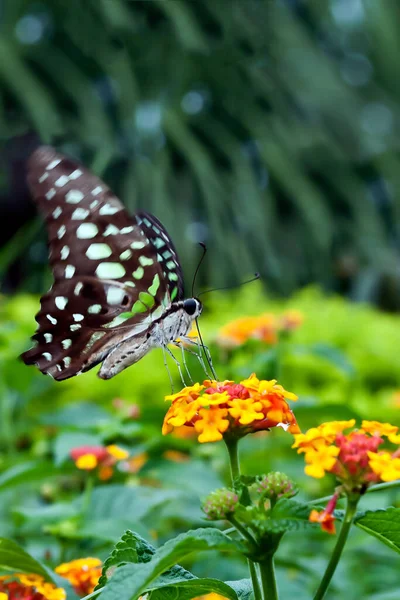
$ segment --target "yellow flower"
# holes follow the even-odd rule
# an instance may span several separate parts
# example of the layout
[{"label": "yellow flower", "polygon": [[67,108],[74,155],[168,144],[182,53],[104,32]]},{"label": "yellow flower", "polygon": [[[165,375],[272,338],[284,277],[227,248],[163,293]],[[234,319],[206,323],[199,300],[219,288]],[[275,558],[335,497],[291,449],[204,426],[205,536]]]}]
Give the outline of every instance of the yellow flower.
[{"label": "yellow flower", "polygon": [[[258,430],[267,430],[273,427],[281,426],[293,433],[298,433],[299,429],[294,416],[285,398],[298,399],[295,395],[287,391],[274,380],[270,381],[260,380],[254,375],[238,384],[231,381],[221,382],[206,380],[200,385],[185,388],[178,393],[167,397],[172,399],[172,403],[165,417],[162,431],[164,435],[182,426],[193,427],[199,435],[197,439],[201,442],[221,440],[226,431],[234,432],[239,437]],[[196,396],[193,400],[192,389],[196,388]]]},{"label": "yellow flower", "polygon": [[98,462],[97,457],[93,454],[86,454],[77,458],[75,463],[77,468],[83,470],[92,470],[96,468],[98,464]]},{"label": "yellow flower", "polygon": [[395,444],[400,444],[400,435],[397,435],[399,427],[386,423],[381,423],[376,421],[372,421],[362,420],[362,431],[369,433],[376,436],[388,437],[389,441]]},{"label": "yellow flower", "polygon": [[229,428],[229,422],[226,418],[228,414],[228,409],[215,408],[210,410],[203,408],[199,410],[199,415],[200,419],[194,423],[195,430],[199,433],[198,439],[200,443],[218,441],[222,439],[222,434]]},{"label": "yellow flower", "polygon": [[200,384],[196,382],[193,386],[188,386],[182,389],[182,390],[175,394],[165,396],[166,401],[172,401],[178,400],[184,398],[188,398],[195,399],[199,397],[201,392],[205,386]]},{"label": "yellow flower", "polygon": [[66,600],[66,591],[62,588],[58,588],[52,583],[45,581],[44,578],[36,574],[31,574],[16,573],[0,577],[0,600],[11,598],[35,598],[35,600]]},{"label": "yellow flower", "polygon": [[306,463],[308,463],[305,469],[306,474],[315,478],[322,478],[325,474],[326,471],[330,471],[336,463],[336,457],[339,455],[340,449],[334,446],[329,446],[315,450],[309,449],[305,456]]},{"label": "yellow flower", "polygon": [[92,593],[98,582],[102,569],[102,564],[101,559],[89,557],[87,558],[74,560],[60,565],[56,567],[55,572],[68,580],[71,584],[78,595],[85,596]]},{"label": "yellow flower", "polygon": [[231,408],[228,409],[229,414],[235,419],[237,419],[240,424],[244,425],[248,425],[255,420],[260,420],[266,418],[262,411],[261,413],[262,406],[262,402],[255,402],[251,399],[236,399],[228,402],[228,404]]},{"label": "yellow flower", "polygon": [[105,447],[109,454],[117,460],[123,460],[128,458],[130,453],[116,445],[109,445]]},{"label": "yellow flower", "polygon": [[378,453],[372,452],[368,452],[369,459],[369,464],[373,472],[384,482],[394,481],[400,478],[400,458],[394,457],[388,452],[382,452]]}]

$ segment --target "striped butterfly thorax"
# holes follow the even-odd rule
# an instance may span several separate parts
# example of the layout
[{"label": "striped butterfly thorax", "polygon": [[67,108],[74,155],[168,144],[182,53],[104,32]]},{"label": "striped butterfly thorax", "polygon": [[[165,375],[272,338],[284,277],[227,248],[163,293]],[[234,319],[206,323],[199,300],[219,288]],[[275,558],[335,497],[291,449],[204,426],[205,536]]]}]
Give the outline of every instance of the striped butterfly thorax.
[{"label": "striped butterfly thorax", "polygon": [[183,274],[175,248],[163,225],[151,214],[142,211],[131,217],[118,199],[102,181],[83,167],[50,147],[42,146],[35,151],[28,161],[28,182],[34,198],[46,221],[49,239],[50,261],[54,277],[54,285],[41,299],[41,308],[36,317],[38,328],[32,339],[38,344],[21,356],[26,364],[36,364],[40,370],[58,380],[62,380],[83,372],[102,362],[99,377],[109,379],[141,358],[153,348],[166,346],[189,331],[195,318],[202,312],[201,302],[195,298],[184,299]]}]

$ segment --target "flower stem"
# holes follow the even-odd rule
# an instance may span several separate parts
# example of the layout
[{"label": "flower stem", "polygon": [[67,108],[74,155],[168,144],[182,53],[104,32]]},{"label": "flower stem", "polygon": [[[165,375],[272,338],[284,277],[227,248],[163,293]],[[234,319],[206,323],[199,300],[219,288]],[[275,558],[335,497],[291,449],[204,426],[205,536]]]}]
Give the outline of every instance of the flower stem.
[{"label": "flower stem", "polygon": [[249,559],[248,560],[248,565],[252,582],[253,592],[254,596],[254,600],[263,600],[263,598],[256,566],[256,564]]},{"label": "flower stem", "polygon": [[360,496],[351,499],[348,497],[345,515],[340,531],[336,544],[322,580],[315,595],[313,600],[322,600],[326,593],[339,561],[342,553],[356,512],[357,506]]},{"label": "flower stem", "polygon": [[274,564],[274,559],[273,554],[269,554],[266,558],[260,565],[261,580],[262,584],[263,596],[263,600],[278,600],[278,593],[277,589],[275,573]]},{"label": "flower stem", "polygon": [[92,495],[93,488],[94,486],[94,478],[92,474],[93,473],[89,473],[86,480],[85,487],[83,494],[82,503],[82,507],[81,512],[82,516],[86,516],[87,512],[88,512]]},{"label": "flower stem", "polygon": [[235,487],[235,481],[240,475],[240,468],[238,446],[238,439],[233,437],[229,437],[224,439],[228,451],[229,457],[232,486]]}]

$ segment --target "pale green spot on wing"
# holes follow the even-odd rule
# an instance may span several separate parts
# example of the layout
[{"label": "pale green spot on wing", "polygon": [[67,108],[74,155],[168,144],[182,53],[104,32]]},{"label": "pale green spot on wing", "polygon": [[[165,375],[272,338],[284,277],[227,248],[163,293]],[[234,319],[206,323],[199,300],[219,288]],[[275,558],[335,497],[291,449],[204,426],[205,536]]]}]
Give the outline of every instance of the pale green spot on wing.
[{"label": "pale green spot on wing", "polygon": [[148,291],[152,296],[156,296],[156,294],[159,288],[160,284],[160,279],[158,274],[156,274],[153,279],[153,281],[151,285],[148,289]]},{"label": "pale green spot on wing", "polygon": [[142,279],[144,274],[144,270],[143,267],[138,267],[132,274],[132,276],[136,279]]},{"label": "pale green spot on wing", "polygon": [[110,257],[112,253],[112,251],[109,245],[104,243],[92,243],[86,251],[86,255],[89,259],[98,260]]},{"label": "pale green spot on wing", "polygon": [[108,262],[104,262],[99,264],[96,270],[96,274],[99,278],[110,279],[117,279],[124,276],[126,272],[124,267],[120,263]]},{"label": "pale green spot on wing", "polygon": [[171,301],[175,301],[174,300],[176,297],[178,293],[178,289],[176,286],[172,291],[170,295]]},{"label": "pale green spot on wing", "polygon": [[149,309],[153,307],[155,303],[155,300],[153,296],[147,292],[140,292],[139,295],[139,300]]},{"label": "pale green spot on wing", "polygon": [[179,278],[177,274],[173,272],[172,272],[168,274],[168,279],[171,281],[178,281]]},{"label": "pale green spot on wing", "polygon": [[135,250],[139,250],[144,248],[147,245],[146,242],[142,241],[135,241],[131,243],[130,247]]},{"label": "pale green spot on wing", "polygon": [[148,266],[150,266],[154,264],[154,260],[145,256],[141,255],[139,258],[139,262],[143,267]]}]

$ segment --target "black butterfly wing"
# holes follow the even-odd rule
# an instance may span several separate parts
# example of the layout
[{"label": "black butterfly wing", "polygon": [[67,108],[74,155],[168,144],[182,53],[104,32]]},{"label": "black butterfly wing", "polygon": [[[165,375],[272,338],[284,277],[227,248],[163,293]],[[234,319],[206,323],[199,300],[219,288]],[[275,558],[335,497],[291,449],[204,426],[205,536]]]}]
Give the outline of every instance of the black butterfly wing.
[{"label": "black butterfly wing", "polygon": [[[66,379],[99,363],[111,348],[127,335],[133,335],[138,328],[143,331],[145,323],[161,313],[171,302],[171,283],[164,275],[163,269],[169,275],[168,261],[161,256],[151,238],[146,235],[146,223],[139,217],[130,217],[119,200],[100,179],[72,160],[58,153],[51,147],[40,147],[31,157],[28,166],[28,181],[35,200],[46,221],[49,236],[50,262],[56,283],[41,299],[41,309],[37,315],[38,329],[33,338],[38,345],[21,356],[26,364],[36,364],[42,372],[52,375],[56,379]],[[179,290],[180,274],[173,288]],[[146,215],[146,222],[153,223],[153,217]]]}]

